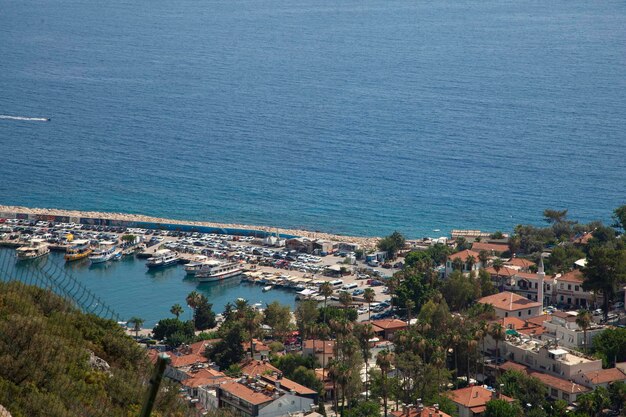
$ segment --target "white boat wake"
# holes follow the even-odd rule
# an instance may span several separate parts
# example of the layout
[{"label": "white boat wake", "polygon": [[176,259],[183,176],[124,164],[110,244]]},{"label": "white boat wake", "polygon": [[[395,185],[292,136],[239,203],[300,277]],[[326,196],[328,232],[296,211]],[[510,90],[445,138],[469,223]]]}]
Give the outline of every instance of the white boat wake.
[{"label": "white boat wake", "polygon": [[7,115],[0,115],[0,119],[9,120],[30,121],[38,121],[45,122],[50,121],[50,118],[32,117],[13,116]]}]

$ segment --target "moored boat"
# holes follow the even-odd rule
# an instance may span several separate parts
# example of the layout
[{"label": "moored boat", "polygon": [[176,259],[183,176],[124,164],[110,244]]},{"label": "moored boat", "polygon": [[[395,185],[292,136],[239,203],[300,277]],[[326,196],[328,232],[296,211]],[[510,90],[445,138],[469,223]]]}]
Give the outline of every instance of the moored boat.
[{"label": "moored boat", "polygon": [[66,262],[70,262],[75,261],[86,258],[92,253],[92,249],[88,240],[75,240],[70,248],[68,248],[64,258]]},{"label": "moored boat", "polygon": [[203,266],[207,264],[207,257],[203,255],[200,255],[196,257],[191,261],[184,266],[184,270],[185,270],[187,275],[191,276],[195,276],[202,268]]},{"label": "moored boat", "polygon": [[272,285],[268,285],[268,286],[263,287],[262,291],[265,292],[266,292],[270,291],[273,287]]},{"label": "moored boat", "polygon": [[44,239],[39,239],[35,238],[30,240],[28,246],[22,246],[17,248],[16,253],[18,260],[26,260],[35,259],[46,255],[51,251],[47,243]]},{"label": "moored boat", "polygon": [[179,260],[178,255],[174,252],[170,250],[166,249],[162,249],[155,252],[152,257],[148,258],[146,265],[149,269],[153,269],[162,268],[177,264]]},{"label": "moored boat", "polygon": [[196,277],[199,282],[214,282],[238,276],[242,274],[243,270],[240,264],[236,262],[229,262],[225,263],[217,262],[213,262],[213,263],[205,265],[201,270],[197,272]]},{"label": "moored boat", "polygon": [[115,243],[111,241],[103,241],[96,250],[93,251],[89,258],[93,264],[105,262],[114,258],[119,252]]}]

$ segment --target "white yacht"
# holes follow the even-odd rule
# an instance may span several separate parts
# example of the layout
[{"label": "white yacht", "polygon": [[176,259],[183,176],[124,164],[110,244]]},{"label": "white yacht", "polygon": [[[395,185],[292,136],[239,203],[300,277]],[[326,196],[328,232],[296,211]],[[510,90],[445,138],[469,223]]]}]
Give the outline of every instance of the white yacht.
[{"label": "white yacht", "polygon": [[179,260],[178,255],[174,252],[170,250],[166,249],[162,249],[155,252],[152,257],[148,258],[146,265],[149,269],[161,268],[177,264]]},{"label": "white yacht", "polygon": [[215,282],[241,275],[243,270],[240,264],[236,262],[228,262],[226,263],[216,262],[208,263],[200,270],[195,274],[199,282]]},{"label": "white yacht", "polygon": [[118,250],[115,242],[111,241],[102,241],[96,251],[95,249],[89,257],[89,260],[94,264],[98,263],[102,263],[112,259],[116,256],[119,251]]},{"label": "white yacht", "polygon": [[208,258],[203,255],[197,255],[194,259],[184,266],[184,270],[185,270],[187,275],[191,276],[195,276],[202,268],[202,267],[208,263]]},{"label": "white yacht", "polygon": [[30,240],[29,244],[26,246],[18,247],[16,251],[18,261],[19,260],[24,260],[35,259],[47,255],[50,251],[49,247],[46,241],[42,239],[35,238]]}]

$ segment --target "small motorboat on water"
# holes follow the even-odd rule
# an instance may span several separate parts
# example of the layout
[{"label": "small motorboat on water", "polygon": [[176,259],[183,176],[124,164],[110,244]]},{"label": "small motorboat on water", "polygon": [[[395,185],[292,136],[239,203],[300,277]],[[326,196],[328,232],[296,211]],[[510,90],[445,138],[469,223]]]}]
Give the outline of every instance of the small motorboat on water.
[{"label": "small motorboat on water", "polygon": [[264,287],[263,287],[262,291],[265,292],[271,291],[270,290],[274,287],[272,285],[268,285]]}]

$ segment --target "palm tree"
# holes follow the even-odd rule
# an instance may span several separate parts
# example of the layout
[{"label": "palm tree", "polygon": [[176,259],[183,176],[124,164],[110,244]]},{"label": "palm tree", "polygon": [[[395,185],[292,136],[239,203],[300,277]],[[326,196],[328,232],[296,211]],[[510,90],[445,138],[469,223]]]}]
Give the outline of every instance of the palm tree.
[{"label": "palm tree", "polygon": [[500,291],[503,291],[504,287],[502,282],[501,281],[499,273],[502,268],[504,267],[504,263],[502,259],[501,258],[497,258],[493,260],[492,266],[496,272],[498,282],[500,283]]},{"label": "palm tree", "polygon": [[[333,287],[330,283],[326,281],[320,285],[319,292],[324,298],[324,307],[326,311],[327,303],[327,299],[332,295],[334,291]],[[324,321],[326,324],[326,318],[324,315]]]},{"label": "palm tree", "polygon": [[368,361],[370,358],[370,341],[375,335],[373,328],[371,324],[368,323],[363,325],[359,325],[358,330],[359,343],[361,348],[361,352],[365,363],[365,390],[366,396],[365,400],[368,401],[369,387],[369,380]]},{"label": "palm tree", "polygon": [[351,305],[352,301],[352,296],[346,291],[341,291],[339,295],[339,301],[342,305],[345,309],[346,308]]},{"label": "palm tree", "polygon": [[199,305],[201,296],[197,291],[191,291],[186,298],[187,305],[192,309],[195,309]]},{"label": "palm tree", "polygon": [[175,314],[177,321],[179,318],[179,317],[183,312],[184,311],[181,305],[177,303],[178,304],[174,304],[171,308],[170,311],[174,316]]},{"label": "palm tree", "polygon": [[479,253],[478,258],[481,263],[483,268],[486,268],[489,258],[489,253],[485,250],[481,250]]},{"label": "palm tree", "polygon": [[363,297],[368,306],[368,320],[372,321],[371,320],[371,307],[370,309],[371,304],[375,299],[375,291],[371,288],[366,288],[364,291]]},{"label": "palm tree", "polygon": [[378,353],[376,359],[377,366],[381,369],[382,376],[382,380],[384,412],[384,416],[388,417],[388,374],[391,368],[391,365],[394,357],[393,353],[387,350],[383,350]]},{"label": "palm tree", "polygon": [[587,330],[590,326],[592,321],[592,315],[588,310],[584,309],[578,312],[576,319],[576,323],[583,331],[584,337],[583,344],[585,353],[588,351]]},{"label": "palm tree", "polygon": [[248,307],[243,314],[245,328],[246,328],[250,345],[250,358],[254,360],[254,353],[253,338],[258,332],[259,327],[262,321],[262,318],[260,314],[252,308]]},{"label": "palm tree", "polygon": [[338,409],[338,402],[337,383],[340,377],[341,370],[340,367],[340,363],[337,359],[333,359],[329,361],[328,367],[329,377],[333,384],[333,395],[335,414],[337,413]]},{"label": "palm tree", "polygon": [[488,325],[486,321],[482,320],[483,321],[480,321],[478,325],[478,329],[476,333],[476,337],[480,339],[482,344],[482,372],[483,380],[484,382],[485,370],[485,338],[487,335],[489,330]]},{"label": "palm tree", "polygon": [[499,341],[505,340],[505,332],[503,327],[499,322],[495,322],[491,324],[489,331],[490,336],[494,339],[495,343],[496,357],[496,365],[500,364],[499,363],[499,351],[498,347],[499,345]]},{"label": "palm tree", "polygon": [[412,316],[412,312],[415,307],[415,301],[408,299],[405,304],[406,308],[407,318],[407,328],[411,327],[410,326]]},{"label": "palm tree", "polygon": [[138,338],[138,334],[141,329],[141,326],[145,323],[144,319],[134,316],[127,321],[127,323],[133,325],[133,331],[135,331],[135,337]]},{"label": "palm tree", "polygon": [[472,271],[472,267],[476,264],[476,259],[473,255],[469,255],[466,259],[465,263],[467,264],[470,273]]}]

